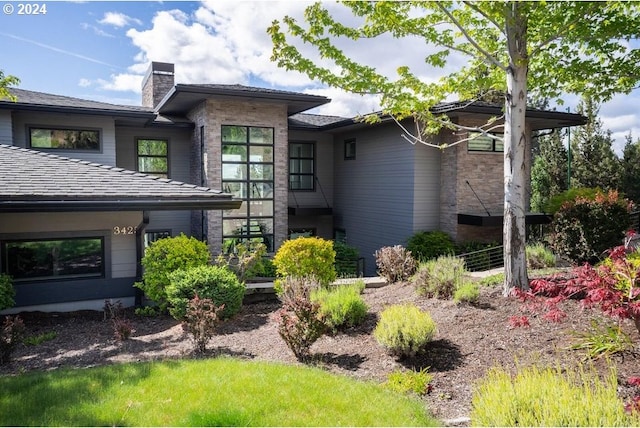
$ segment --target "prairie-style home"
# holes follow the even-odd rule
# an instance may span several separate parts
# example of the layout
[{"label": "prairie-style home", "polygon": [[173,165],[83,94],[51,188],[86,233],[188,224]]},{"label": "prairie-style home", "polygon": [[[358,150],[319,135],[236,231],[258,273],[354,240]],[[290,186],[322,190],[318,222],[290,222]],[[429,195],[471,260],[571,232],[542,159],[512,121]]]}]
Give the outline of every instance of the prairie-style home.
[{"label": "prairie-style home", "polygon": [[[501,141],[484,135],[444,150],[407,142],[396,122],[384,118],[375,126],[349,118],[308,114],[307,111],[331,101],[323,96],[237,85],[174,83],[174,64],[153,62],[144,80],[141,107],[116,105],[14,88],[10,89],[16,100],[0,100],[0,272],[12,275],[17,294],[15,310],[61,311],[102,307],[105,299],[119,299],[127,306],[135,303],[138,290],[131,286],[141,274],[140,260],[147,244],[161,237],[187,234],[206,241],[214,255],[238,241],[260,238],[272,253],[288,238],[305,234],[340,239],[357,248],[364,259],[364,275],[375,275],[374,251],[384,246],[402,244],[418,230],[443,230],[457,241],[502,239],[503,153]],[[460,124],[475,125],[500,114],[501,107],[481,102],[442,104],[436,108]],[[584,118],[577,114],[532,109],[527,111],[527,132],[584,124]],[[452,143],[470,135],[444,131],[433,139],[435,143]]]}]

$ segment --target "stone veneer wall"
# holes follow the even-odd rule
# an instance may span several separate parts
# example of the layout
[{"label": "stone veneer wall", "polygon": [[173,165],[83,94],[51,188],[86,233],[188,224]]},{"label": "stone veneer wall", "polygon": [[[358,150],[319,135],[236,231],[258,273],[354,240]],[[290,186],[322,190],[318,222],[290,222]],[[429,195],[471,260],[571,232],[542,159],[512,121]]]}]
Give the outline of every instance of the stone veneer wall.
[{"label": "stone veneer wall", "polygon": [[[288,227],[288,208],[287,203],[288,181],[287,169],[288,149],[287,105],[274,103],[209,99],[204,103],[192,110],[188,116],[195,124],[192,147],[193,183],[200,183],[200,127],[204,126],[204,140],[205,185],[215,189],[222,189],[221,142],[221,125],[228,125],[274,127],[274,240],[276,250],[287,237]],[[208,211],[206,215],[206,232],[210,249],[213,254],[221,252],[222,238],[222,211]],[[199,229],[199,217],[195,213],[194,232]]]},{"label": "stone veneer wall", "polygon": [[[485,209],[466,182],[468,181],[480,199],[491,215],[502,216],[504,204],[504,153],[474,152],[469,152],[465,142],[444,150],[442,156],[441,183],[441,217],[440,221],[441,229],[449,234],[457,242],[473,240],[478,241],[502,241],[502,227],[482,227],[457,224],[457,213],[486,215]],[[531,142],[529,138],[528,144],[529,148],[526,158],[526,174],[530,177],[531,157]],[[441,134],[442,140],[450,143],[459,138],[445,132]],[[527,180],[526,197],[526,208],[528,209],[531,190],[530,180]],[[480,121],[471,122],[467,120],[463,125],[470,126],[476,126],[485,123]],[[530,136],[530,128],[526,127]]]}]

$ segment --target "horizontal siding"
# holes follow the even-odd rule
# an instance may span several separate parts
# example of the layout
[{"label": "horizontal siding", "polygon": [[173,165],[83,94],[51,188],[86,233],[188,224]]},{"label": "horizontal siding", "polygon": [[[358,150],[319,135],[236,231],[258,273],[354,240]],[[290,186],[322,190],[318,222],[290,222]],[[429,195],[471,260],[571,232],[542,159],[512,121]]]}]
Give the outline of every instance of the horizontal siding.
[{"label": "horizontal siding", "polygon": [[[190,140],[191,130],[179,129],[124,127],[116,127],[116,166],[131,170],[137,170],[136,139],[141,138],[150,138],[167,139],[169,143],[169,178],[188,183],[192,181],[191,176],[190,151]],[[146,229],[151,230],[168,230],[175,236],[181,233],[190,234],[191,230],[191,211],[155,211],[150,213],[150,222]]]},{"label": "horizontal siding", "polygon": [[441,153],[439,149],[420,144],[415,145],[414,160],[414,181],[413,232],[424,230],[436,230],[439,228],[440,202],[440,192],[441,188],[440,177]]},{"label": "horizontal siding", "polygon": [[[414,198],[414,165],[415,147],[401,138],[401,130],[392,124],[370,127],[357,133],[347,133],[336,135],[334,146],[335,174],[335,226],[346,230],[348,243],[359,248],[361,256],[365,258],[365,274],[373,275],[376,269],[373,255],[375,251],[384,246],[400,244],[405,245],[413,230]],[[343,145],[345,139],[356,138],[356,160],[343,160]]]},{"label": "horizontal siding", "polygon": [[0,113],[0,144],[13,145],[13,140],[12,121],[11,112],[3,110]]},{"label": "horizontal siding", "polygon": [[29,112],[16,112],[14,115],[14,137],[15,145],[22,147],[29,147],[28,138],[29,140],[28,129],[31,126],[49,126],[57,128],[78,128],[99,129],[101,140],[101,152],[87,151],[46,150],[57,155],[77,159],[81,159],[107,165],[116,165],[115,136],[115,126],[114,119],[110,117],[85,115],[57,114],[51,113]]}]

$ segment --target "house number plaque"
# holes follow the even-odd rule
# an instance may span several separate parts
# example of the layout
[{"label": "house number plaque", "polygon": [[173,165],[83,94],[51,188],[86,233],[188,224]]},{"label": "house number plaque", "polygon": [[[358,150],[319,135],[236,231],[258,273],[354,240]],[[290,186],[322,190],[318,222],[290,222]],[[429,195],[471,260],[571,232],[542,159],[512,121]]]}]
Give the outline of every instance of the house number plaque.
[{"label": "house number plaque", "polygon": [[131,226],[114,226],[113,229],[113,234],[116,235],[135,235],[137,231],[137,227]]}]

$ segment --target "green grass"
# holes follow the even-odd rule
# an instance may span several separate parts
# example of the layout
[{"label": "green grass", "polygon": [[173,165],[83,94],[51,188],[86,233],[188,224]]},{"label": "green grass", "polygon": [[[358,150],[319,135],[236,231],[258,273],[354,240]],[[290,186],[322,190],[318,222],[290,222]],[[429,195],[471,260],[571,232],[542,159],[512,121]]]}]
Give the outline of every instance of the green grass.
[{"label": "green grass", "polygon": [[14,376],[0,376],[0,426],[290,426],[435,426],[439,423],[429,416],[422,402],[387,390],[382,386],[330,374],[319,369],[260,362],[249,362],[226,358],[126,364],[74,370],[65,369]]}]

